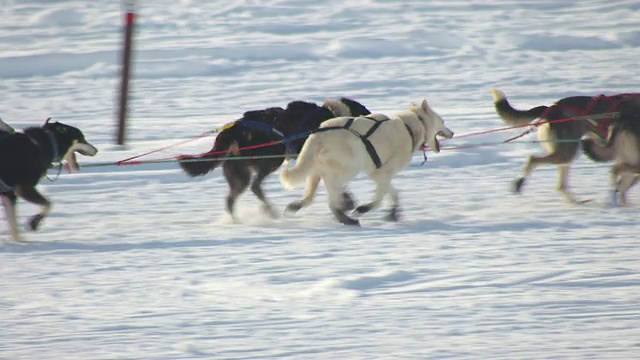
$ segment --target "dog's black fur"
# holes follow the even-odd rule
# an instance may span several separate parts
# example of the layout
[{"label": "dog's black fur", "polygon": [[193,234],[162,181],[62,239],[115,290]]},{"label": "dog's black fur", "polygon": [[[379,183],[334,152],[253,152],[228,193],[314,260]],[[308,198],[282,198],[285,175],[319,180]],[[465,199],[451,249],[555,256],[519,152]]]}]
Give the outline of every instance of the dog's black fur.
[{"label": "dog's black fur", "polygon": [[[355,116],[371,114],[368,109],[356,101],[346,98],[325,102],[321,107],[312,102],[298,101],[290,102],[285,109],[277,107],[245,112],[242,117],[232,126],[220,132],[215,139],[213,148],[203,156],[181,155],[180,167],[191,177],[202,176],[223,164],[223,172],[229,186],[226,208],[234,219],[234,206],[237,199],[251,184],[251,190],[262,203],[264,208],[272,217],[277,216],[262,190],[262,181],[281,166],[286,154],[298,154],[311,131],[317,129],[324,120],[339,116]],[[256,121],[267,125],[282,134],[252,126],[246,121]],[[225,161],[226,156],[233,157],[243,157],[243,159]],[[287,140],[287,144],[279,143],[282,139]],[[253,173],[256,174],[252,182],[251,178]],[[276,141],[278,144],[266,145]]]},{"label": "dog's black fur", "polygon": [[87,142],[83,133],[77,128],[58,122],[49,122],[48,118],[46,123],[41,127],[30,127],[21,132],[0,131],[0,191],[6,213],[14,240],[19,241],[21,237],[16,227],[15,212],[15,206],[18,197],[42,207],[43,211],[31,217],[28,223],[29,230],[37,230],[41,222],[49,212],[51,205],[49,200],[36,190],[36,186],[53,163],[62,161],[65,156],[74,156],[68,152],[77,149],[78,144],[83,144],[81,149],[75,150],[84,155],[93,156],[98,151],[95,147]]}]

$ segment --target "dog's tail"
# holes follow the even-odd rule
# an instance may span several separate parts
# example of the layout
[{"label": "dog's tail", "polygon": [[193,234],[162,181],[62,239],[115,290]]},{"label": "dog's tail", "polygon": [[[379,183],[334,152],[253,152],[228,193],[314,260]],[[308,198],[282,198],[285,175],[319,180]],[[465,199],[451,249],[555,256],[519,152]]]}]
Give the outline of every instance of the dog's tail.
[{"label": "dog's tail", "polygon": [[587,138],[581,140],[582,149],[584,154],[590,159],[596,162],[607,162],[613,160],[615,156],[615,150],[613,145],[613,141],[608,141],[605,145],[595,139]]},{"label": "dog's tail", "polygon": [[548,107],[543,105],[532,108],[528,110],[519,110],[512,107],[508,101],[504,92],[497,89],[491,89],[494,106],[497,113],[504,122],[513,126],[522,126],[527,124],[543,115]]},{"label": "dog's tail", "polygon": [[198,155],[194,156],[190,155],[181,155],[179,158],[179,165],[187,175],[194,177],[204,175],[212,171],[219,166],[223,162],[225,157],[231,152],[238,148],[233,135],[234,131],[233,127],[222,131],[216,136],[213,148],[204,155]]},{"label": "dog's tail", "polygon": [[305,142],[297,158],[295,166],[291,167],[283,167],[280,172],[280,180],[282,185],[287,189],[292,189],[304,182],[313,168],[314,164],[314,159],[317,152],[320,141],[316,134],[312,134]]}]

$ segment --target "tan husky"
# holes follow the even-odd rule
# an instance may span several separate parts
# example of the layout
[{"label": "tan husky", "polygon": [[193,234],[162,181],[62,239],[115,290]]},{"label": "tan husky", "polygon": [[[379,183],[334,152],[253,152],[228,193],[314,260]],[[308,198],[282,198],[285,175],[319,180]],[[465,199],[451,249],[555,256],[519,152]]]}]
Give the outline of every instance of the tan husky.
[{"label": "tan husky", "polygon": [[552,164],[558,166],[558,179],[557,188],[569,202],[574,203],[584,202],[576,199],[568,189],[569,166],[579,152],[581,138],[586,135],[593,137],[606,137],[606,129],[611,120],[617,117],[628,117],[640,113],[640,94],[619,94],[611,96],[574,96],[563,98],[550,106],[539,106],[526,110],[513,109],[502,91],[493,88],[492,92],[494,105],[497,113],[505,123],[514,126],[524,126],[539,118],[542,122],[538,127],[538,136],[542,146],[547,154],[540,156],[532,155],[527,159],[521,176],[515,180],[513,189],[515,193],[520,193],[526,180],[538,165],[545,164]]}]

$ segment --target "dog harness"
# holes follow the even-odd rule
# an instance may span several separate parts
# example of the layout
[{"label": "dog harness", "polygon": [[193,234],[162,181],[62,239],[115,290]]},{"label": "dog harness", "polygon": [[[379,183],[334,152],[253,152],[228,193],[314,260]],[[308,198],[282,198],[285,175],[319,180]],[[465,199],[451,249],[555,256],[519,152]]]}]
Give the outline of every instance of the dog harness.
[{"label": "dog harness", "polygon": [[620,116],[619,112],[614,112],[620,104],[634,97],[636,97],[640,94],[634,93],[625,93],[617,96],[621,97],[617,100],[612,97],[601,94],[594,98],[592,100],[587,111],[588,114],[595,106],[595,103],[599,100],[604,100],[610,103],[609,108],[604,112],[615,114],[615,115],[603,119],[599,123],[594,119],[589,118],[588,121],[601,133],[599,134],[603,139],[608,137],[608,129],[614,119]]},{"label": "dog harness", "polygon": [[270,125],[266,123],[258,121],[241,119],[234,122],[234,124],[245,126],[246,128],[264,131],[269,132],[275,134],[281,138],[284,138],[284,134]]},{"label": "dog harness", "polygon": [[[49,140],[51,143],[52,152],[53,158],[52,163],[57,163],[62,161],[54,134],[50,131],[43,128],[44,132],[48,135]],[[33,137],[28,135],[29,134],[25,134],[30,141],[39,148],[43,146],[43,145],[34,138]]]},{"label": "dog harness", "polygon": [[[382,164],[381,160],[371,141],[368,139],[379,127],[383,123],[391,119],[387,117],[381,120],[378,120],[368,116],[359,117],[374,121],[374,123],[368,131],[364,135],[357,132],[351,128],[353,123],[356,118],[354,117],[349,118],[345,124],[341,126],[333,126],[318,128],[312,132],[322,132],[330,130],[343,129],[347,130],[362,140],[363,143],[376,168],[380,168]],[[404,124],[407,129],[412,140],[412,150],[415,146],[415,142],[412,130],[405,124]]]},{"label": "dog harness", "polygon": [[[601,94],[591,98],[585,109],[582,109],[565,105],[554,105],[547,108],[539,118],[545,118],[552,109],[556,108],[567,109],[579,115],[575,118],[585,118],[596,130],[597,135],[604,139],[608,137],[608,128],[614,118],[621,116],[616,110],[620,104],[632,98],[640,96],[640,93],[625,93],[613,96],[608,96]],[[591,113],[598,103],[600,101],[607,102],[611,105],[602,113],[592,114]]]},{"label": "dog harness", "polygon": [[61,162],[62,160],[60,156],[59,151],[55,137],[51,131],[45,130],[45,131],[49,137],[52,146],[53,154],[53,161],[51,162]]},{"label": "dog harness", "polygon": [[234,122],[233,124],[237,124],[253,130],[257,130],[265,132],[274,134],[279,137],[285,146],[285,153],[288,154],[293,153],[293,152],[290,140],[286,137],[284,133],[270,125],[266,123],[258,121],[241,119]]}]

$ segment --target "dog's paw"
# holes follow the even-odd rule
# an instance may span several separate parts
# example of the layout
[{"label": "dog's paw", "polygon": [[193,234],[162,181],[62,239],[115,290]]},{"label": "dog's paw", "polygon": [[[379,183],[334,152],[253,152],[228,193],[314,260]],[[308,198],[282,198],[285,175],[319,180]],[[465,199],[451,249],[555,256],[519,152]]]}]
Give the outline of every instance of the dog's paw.
[{"label": "dog's paw", "polygon": [[339,220],[342,224],[346,225],[359,227],[361,226],[359,220],[351,218],[352,217],[344,216],[346,217]]},{"label": "dog's paw", "polygon": [[265,204],[264,204],[262,208],[262,209],[270,218],[275,219],[279,218],[279,213],[275,211],[275,210],[271,205]]},{"label": "dog's paw", "polygon": [[334,215],[339,222],[345,225],[360,226],[360,223],[358,219],[355,219],[347,215],[341,210],[337,208],[331,207],[331,210]]},{"label": "dog's paw", "polygon": [[609,206],[612,207],[617,207],[620,205],[619,202],[619,197],[620,199],[619,193],[617,190],[613,190],[611,193],[609,200]]},{"label": "dog's paw", "polygon": [[367,213],[372,210],[372,206],[369,204],[365,205],[358,206],[354,211],[353,214],[357,216]]},{"label": "dog's paw", "polygon": [[513,192],[517,194],[520,194],[525,181],[525,178],[521,177],[517,179],[516,179],[513,184]]},{"label": "dog's paw", "polygon": [[356,205],[356,203],[353,197],[353,196],[354,195],[349,192],[346,191],[342,193],[343,202],[343,206],[342,207],[345,211],[349,211],[355,209]]},{"label": "dog's paw", "polygon": [[303,205],[302,201],[294,201],[292,202],[286,206],[285,211],[285,213],[294,213],[300,210],[303,206]]},{"label": "dog's paw", "polygon": [[399,220],[399,212],[397,208],[392,208],[388,214],[384,217],[384,220],[394,222],[398,222]]},{"label": "dog's paw", "polygon": [[27,225],[29,231],[37,231],[39,228],[41,222],[44,218],[44,216],[40,214],[35,214],[37,215],[32,216]]},{"label": "dog's paw", "polygon": [[21,237],[15,238],[12,237],[8,238],[0,238],[0,247],[2,247],[2,245],[23,245],[30,244],[30,242]]}]

